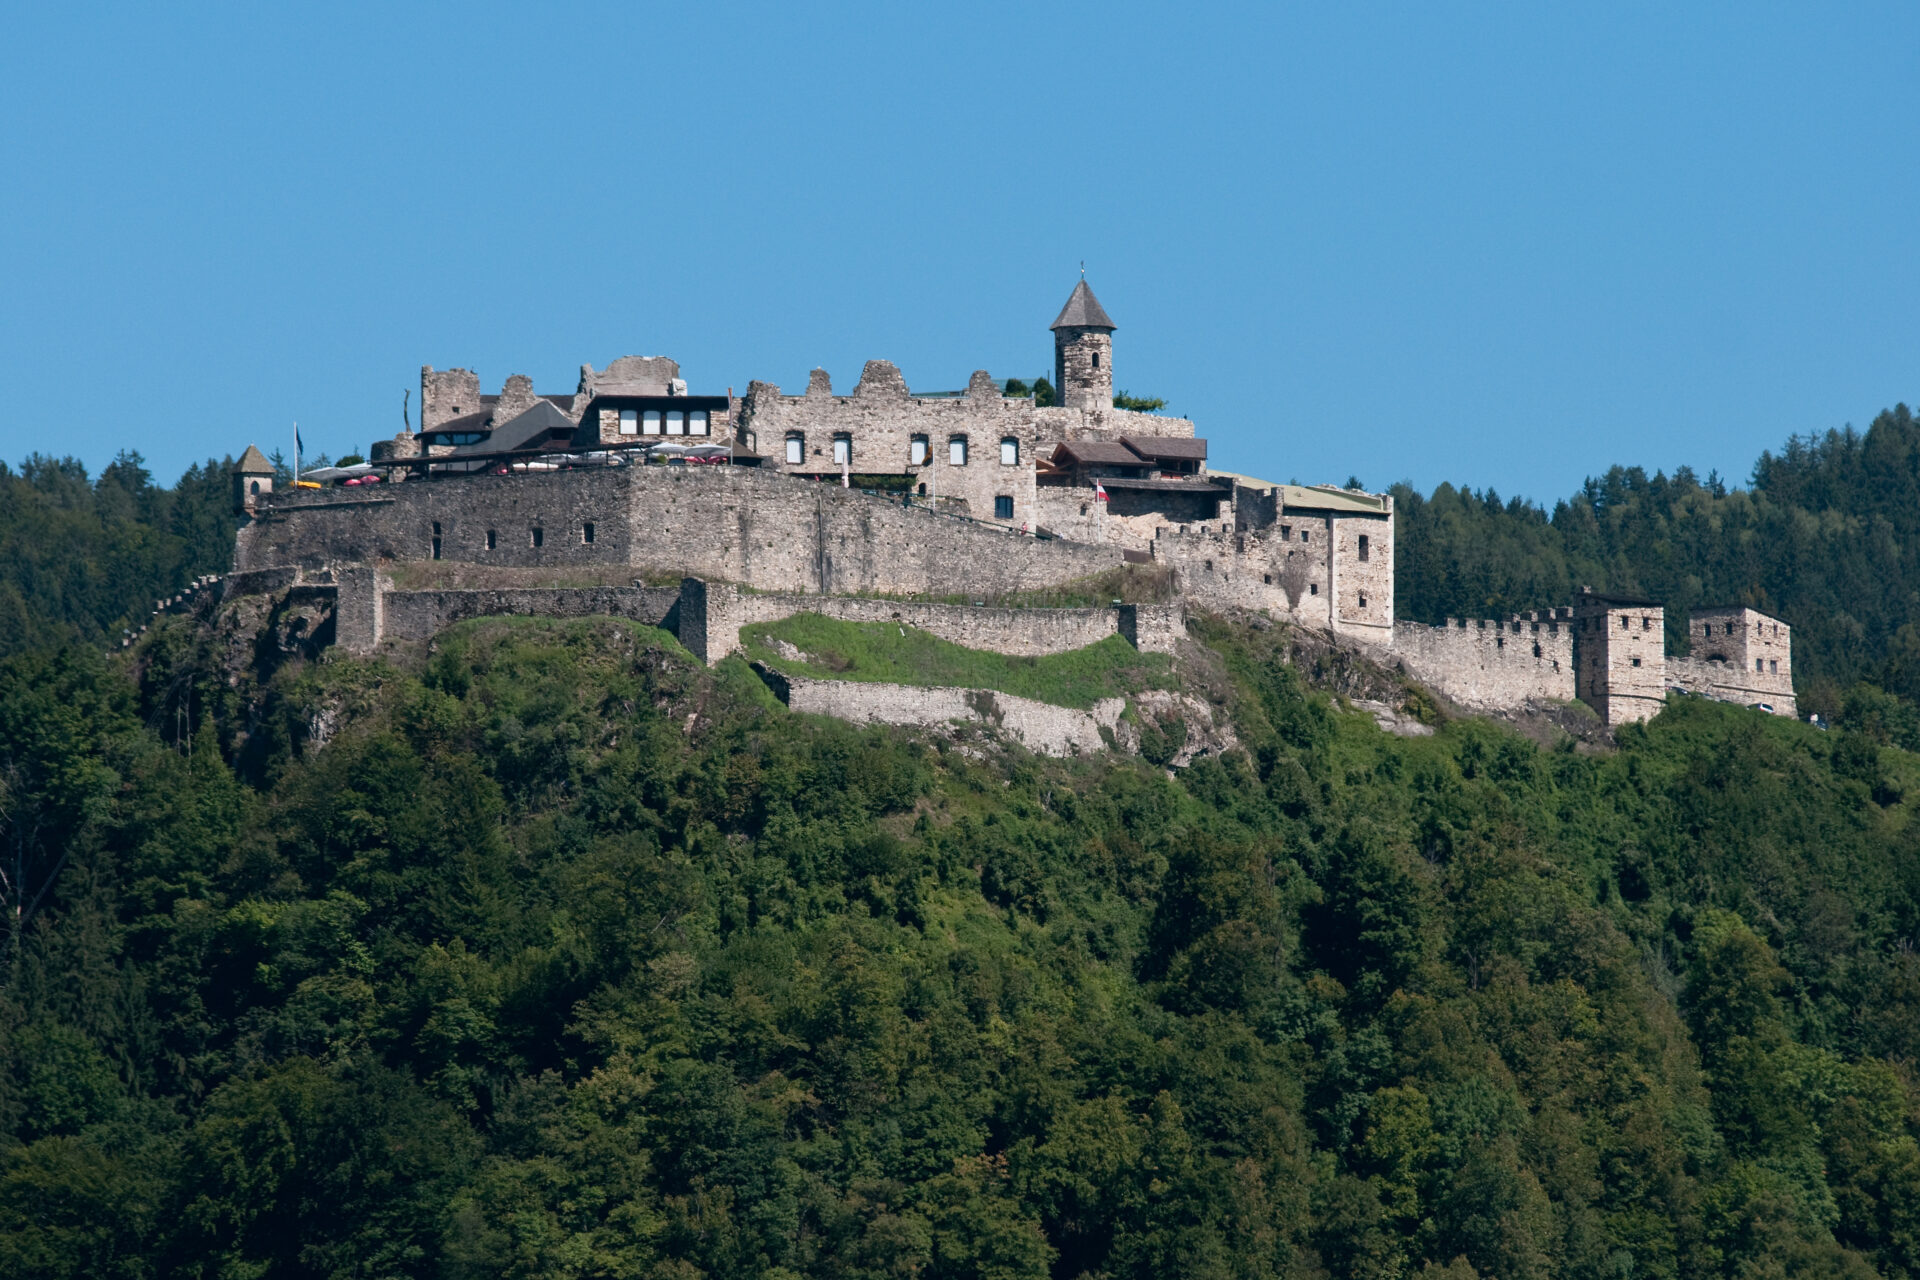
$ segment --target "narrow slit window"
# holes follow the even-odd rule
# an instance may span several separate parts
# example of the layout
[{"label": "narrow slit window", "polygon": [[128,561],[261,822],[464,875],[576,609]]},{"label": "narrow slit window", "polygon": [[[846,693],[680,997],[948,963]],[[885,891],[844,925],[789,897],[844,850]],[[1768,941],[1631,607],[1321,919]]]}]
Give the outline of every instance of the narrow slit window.
[{"label": "narrow slit window", "polygon": [[584,544],[593,544],[595,541],[596,527],[594,522],[585,522],[582,527],[582,539]]},{"label": "narrow slit window", "polygon": [[1369,536],[1360,534],[1357,541],[1357,547],[1358,559],[1363,562],[1369,561],[1370,553]]},{"label": "narrow slit window", "polygon": [[1309,591],[1310,595],[1317,596],[1318,594],[1318,583],[1310,584]]},{"label": "narrow slit window", "polygon": [[487,550],[491,551],[496,549],[497,545],[497,531],[493,529],[487,529],[485,543]]},{"label": "narrow slit window", "polygon": [[530,538],[531,546],[535,548],[543,547],[544,532],[543,528],[537,527],[533,527],[530,531]]},{"label": "narrow slit window", "polygon": [[442,556],[442,530],[440,522],[432,522],[431,554],[432,560],[440,560]]}]

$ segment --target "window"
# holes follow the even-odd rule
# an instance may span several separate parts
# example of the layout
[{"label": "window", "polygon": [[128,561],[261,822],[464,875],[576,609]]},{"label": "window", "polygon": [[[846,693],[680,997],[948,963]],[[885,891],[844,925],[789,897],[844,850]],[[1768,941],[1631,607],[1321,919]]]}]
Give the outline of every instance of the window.
[{"label": "window", "polygon": [[684,435],[686,431],[686,416],[683,410],[668,410],[665,415],[665,434],[672,436]]},{"label": "window", "polygon": [[1764,661],[1763,659],[1755,659],[1757,673],[1763,673]]},{"label": "window", "polygon": [[1268,574],[1263,574],[1263,584],[1267,585],[1271,585],[1272,581],[1272,576],[1269,572]]},{"label": "window", "polygon": [[1648,631],[1651,627],[1651,621],[1650,617],[1642,616],[1642,631]]},{"label": "window", "polygon": [[250,493],[257,495],[260,491],[260,483],[258,480],[250,481]]},{"label": "window", "polygon": [[442,559],[442,528],[439,522],[432,522],[431,553],[432,559],[437,560]]},{"label": "window", "polygon": [[930,451],[928,437],[921,435],[915,435],[910,438],[910,465],[917,466],[925,465],[929,461]]},{"label": "window", "polygon": [[1306,543],[1310,542],[1310,531],[1302,529],[1300,536],[1300,540],[1302,543]]},{"label": "window", "polygon": [[1628,617],[1622,616],[1621,621],[1623,630],[1626,630],[1630,629],[1631,621]]},{"label": "window", "polygon": [[927,485],[924,483],[920,483],[917,487],[917,496],[927,497]]},{"label": "window", "polygon": [[619,435],[635,435],[639,433],[638,411],[633,409],[621,409],[619,413]]},{"label": "window", "polygon": [[497,543],[497,531],[493,529],[487,529],[485,543],[487,550],[491,551],[496,549]]},{"label": "window", "polygon": [[584,544],[593,544],[595,541],[595,533],[596,531],[594,522],[584,522],[582,530],[582,539]]},{"label": "window", "polygon": [[1010,520],[1013,516],[1013,510],[1014,506],[1012,497],[1007,495],[1000,495],[995,497],[994,504],[995,519]]},{"label": "window", "polygon": [[1369,536],[1365,535],[1359,535],[1357,542],[1358,559],[1363,562],[1368,561],[1370,556]]},{"label": "window", "polygon": [[967,438],[963,436],[950,437],[949,444],[949,455],[950,465],[963,466],[967,464]]},{"label": "window", "polygon": [[1777,674],[1778,670],[1778,660],[1769,660],[1770,674]]},{"label": "window", "polygon": [[1281,541],[1290,541],[1292,532],[1291,526],[1287,525],[1281,525]]},{"label": "window", "polygon": [[530,538],[531,546],[535,548],[539,548],[543,546],[543,538],[544,532],[542,528],[538,527],[533,527],[530,532]]},{"label": "window", "polygon": [[649,409],[644,411],[642,415],[643,433],[647,435],[661,435],[661,414],[659,410]]},{"label": "window", "polygon": [[1367,597],[1362,593],[1358,598],[1358,604],[1359,608],[1364,609],[1367,607]]},{"label": "window", "polygon": [[1318,592],[1318,583],[1310,584],[1309,591],[1310,595],[1317,596]]},{"label": "window", "polygon": [[688,435],[705,436],[709,434],[709,415],[707,410],[693,410],[688,413]]},{"label": "window", "polygon": [[787,465],[799,465],[804,462],[805,446],[804,436],[796,434],[789,434],[786,439],[786,446],[785,457]]},{"label": "window", "polygon": [[832,442],[832,459],[834,464],[841,466],[849,465],[851,461],[851,440],[849,435],[843,433],[834,435]]},{"label": "window", "polygon": [[1016,438],[1008,437],[1000,440],[1000,460],[1002,465],[1010,466],[1019,464],[1019,445]]},{"label": "window", "polygon": [[1533,645],[1533,656],[1538,659],[1544,655],[1540,643],[1536,642]]},{"label": "window", "polygon": [[1092,354],[1092,368],[1097,371],[1100,367],[1100,355],[1097,351]]}]

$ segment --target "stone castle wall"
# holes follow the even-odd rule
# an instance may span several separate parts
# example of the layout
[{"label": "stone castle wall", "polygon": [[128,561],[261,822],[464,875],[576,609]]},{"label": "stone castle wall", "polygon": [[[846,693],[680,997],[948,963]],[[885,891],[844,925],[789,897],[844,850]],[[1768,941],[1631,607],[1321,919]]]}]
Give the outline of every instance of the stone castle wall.
[{"label": "stone castle wall", "polygon": [[756,664],[756,670],[792,711],[830,716],[851,722],[933,727],[960,721],[995,727],[1037,753],[1058,756],[1090,754],[1104,748],[1125,707],[1124,698],[1103,699],[1090,711],[1065,708],[991,690],[823,680],[789,676]]},{"label": "stone castle wall", "polygon": [[672,614],[681,594],[677,588],[596,587],[590,588],[523,588],[488,590],[385,591],[384,595],[382,639],[424,641],[454,623],[478,617],[516,615],[563,618],[609,616],[626,618],[654,626],[671,626]]},{"label": "stone castle wall", "polygon": [[1448,619],[1442,627],[1404,621],[1393,623],[1393,655],[1410,675],[1461,704],[1477,710],[1513,709],[1534,701],[1571,701],[1575,695],[1574,638],[1568,621],[1555,613],[1544,621],[1537,617],[1471,621]]},{"label": "stone castle wall", "polygon": [[[1232,521],[1160,529],[1152,545],[1153,560],[1175,568],[1177,590],[1183,598],[1209,607],[1261,610],[1303,625],[1325,628],[1383,647],[1393,642],[1393,525],[1391,517],[1290,512],[1275,526],[1259,531],[1237,532]],[[1367,560],[1360,560],[1360,537],[1367,537]]]}]

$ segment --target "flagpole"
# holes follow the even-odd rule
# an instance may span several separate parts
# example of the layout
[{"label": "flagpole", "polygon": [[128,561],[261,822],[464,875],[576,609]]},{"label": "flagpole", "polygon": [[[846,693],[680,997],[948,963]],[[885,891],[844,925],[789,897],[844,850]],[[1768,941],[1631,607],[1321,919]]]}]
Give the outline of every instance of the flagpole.
[{"label": "flagpole", "polygon": [[300,440],[296,419],[293,424],[296,446],[293,472],[294,488],[298,488],[301,466],[301,455]]}]

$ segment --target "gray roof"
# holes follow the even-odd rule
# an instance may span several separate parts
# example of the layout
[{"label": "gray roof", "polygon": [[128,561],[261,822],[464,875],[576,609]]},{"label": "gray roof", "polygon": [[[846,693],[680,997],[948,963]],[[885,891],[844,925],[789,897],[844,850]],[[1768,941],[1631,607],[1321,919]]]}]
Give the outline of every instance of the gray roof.
[{"label": "gray roof", "polygon": [[1083,278],[1079,281],[1059,316],[1049,328],[1055,330],[1071,327],[1102,328],[1112,331],[1117,328],[1103,308]]},{"label": "gray roof", "polygon": [[1158,460],[1203,461],[1208,456],[1206,439],[1202,438],[1131,436],[1122,438],[1121,443],[1145,458]]},{"label": "gray roof", "polygon": [[503,452],[519,449],[535,438],[551,431],[562,430],[571,436],[576,428],[571,419],[550,401],[541,398],[529,409],[507,423],[495,428],[484,440],[457,448],[454,455],[477,453]]},{"label": "gray roof", "polygon": [[1149,463],[1123,444],[1117,442],[1073,440],[1058,443],[1053,456],[1056,463],[1064,460],[1083,465],[1113,465],[1145,468]]},{"label": "gray roof", "polygon": [[250,443],[233,469],[237,474],[272,474],[274,469],[270,462],[262,455],[255,445]]}]

